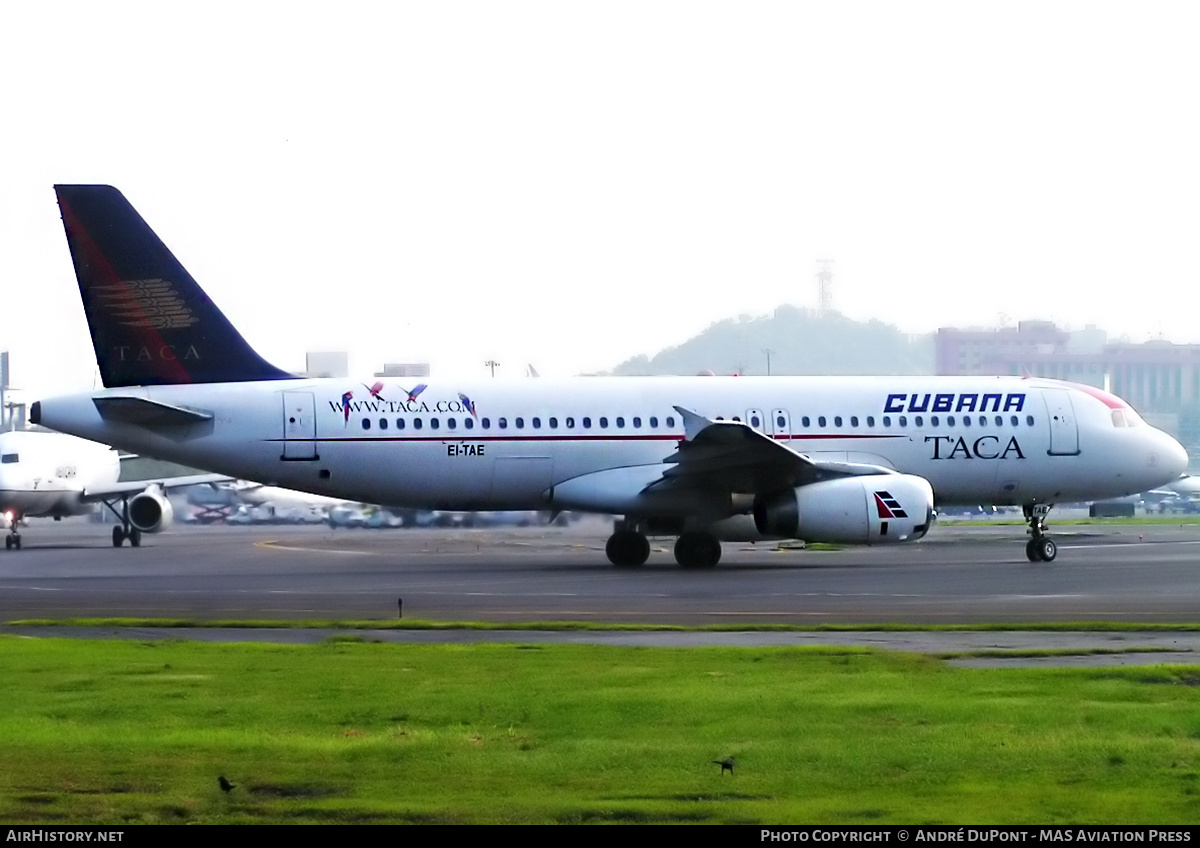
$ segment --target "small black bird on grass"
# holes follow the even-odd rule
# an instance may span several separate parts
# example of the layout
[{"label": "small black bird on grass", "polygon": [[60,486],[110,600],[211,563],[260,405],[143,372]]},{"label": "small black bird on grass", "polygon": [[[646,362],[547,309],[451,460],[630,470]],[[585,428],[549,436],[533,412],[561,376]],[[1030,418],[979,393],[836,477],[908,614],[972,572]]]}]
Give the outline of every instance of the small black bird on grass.
[{"label": "small black bird on grass", "polygon": [[711,761],[715,764],[721,766],[721,776],[728,770],[731,775],[734,773],[734,767],[736,763],[736,757],[731,756],[722,760],[716,761]]},{"label": "small black bird on grass", "polygon": [[218,777],[218,785],[223,792],[228,793],[232,791],[237,786],[231,783],[223,774]]}]

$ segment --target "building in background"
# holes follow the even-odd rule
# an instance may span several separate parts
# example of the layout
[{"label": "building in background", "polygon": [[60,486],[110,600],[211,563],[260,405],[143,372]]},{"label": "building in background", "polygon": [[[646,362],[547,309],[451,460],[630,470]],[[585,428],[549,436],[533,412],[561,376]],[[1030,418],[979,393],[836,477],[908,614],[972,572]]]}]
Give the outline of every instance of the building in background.
[{"label": "building in background", "polygon": [[338,352],[306,352],[306,363],[305,376],[312,378],[345,378],[349,377],[348,360],[348,353],[344,351]]}]

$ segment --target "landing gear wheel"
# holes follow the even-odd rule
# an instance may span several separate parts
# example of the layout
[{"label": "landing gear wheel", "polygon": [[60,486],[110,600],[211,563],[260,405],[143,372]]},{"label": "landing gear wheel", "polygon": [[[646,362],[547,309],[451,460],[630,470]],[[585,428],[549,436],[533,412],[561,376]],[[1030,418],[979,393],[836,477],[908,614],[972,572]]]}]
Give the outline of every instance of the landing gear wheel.
[{"label": "landing gear wheel", "polygon": [[6,536],[6,550],[11,550],[13,546],[13,538],[10,534],[10,536]]},{"label": "landing gear wheel", "polygon": [[127,534],[131,547],[140,547],[141,535],[141,531],[135,528],[130,530]]},{"label": "landing gear wheel", "polygon": [[1037,548],[1038,544],[1037,540],[1030,539],[1026,545],[1026,556],[1030,562],[1036,562],[1041,561],[1039,555]]},{"label": "landing gear wheel", "polygon": [[112,534],[112,543],[114,547],[121,547],[125,538],[125,534],[123,528],[119,525],[113,527]]},{"label": "landing gear wheel", "polygon": [[720,543],[712,534],[701,532],[686,532],[679,537],[674,547],[674,553],[676,560],[681,567],[692,569],[711,568],[716,566],[721,556],[721,548]]},{"label": "landing gear wheel", "polygon": [[1052,539],[1044,537],[1036,542],[1038,558],[1042,561],[1048,563],[1055,560],[1057,553],[1057,545]]},{"label": "landing gear wheel", "polygon": [[606,555],[612,564],[619,567],[638,567],[644,564],[648,558],[650,551],[649,541],[640,533],[630,530],[616,531],[610,536],[606,544]]}]

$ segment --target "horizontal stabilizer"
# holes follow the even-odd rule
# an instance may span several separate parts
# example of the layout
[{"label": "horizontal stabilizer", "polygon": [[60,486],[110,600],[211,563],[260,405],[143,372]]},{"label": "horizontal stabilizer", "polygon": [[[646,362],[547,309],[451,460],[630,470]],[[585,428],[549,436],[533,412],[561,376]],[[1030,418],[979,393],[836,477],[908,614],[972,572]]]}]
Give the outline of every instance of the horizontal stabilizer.
[{"label": "horizontal stabilizer", "polygon": [[115,421],[133,424],[149,428],[193,425],[211,421],[213,417],[212,413],[169,404],[140,397],[97,397],[92,400],[101,417],[107,421]]}]

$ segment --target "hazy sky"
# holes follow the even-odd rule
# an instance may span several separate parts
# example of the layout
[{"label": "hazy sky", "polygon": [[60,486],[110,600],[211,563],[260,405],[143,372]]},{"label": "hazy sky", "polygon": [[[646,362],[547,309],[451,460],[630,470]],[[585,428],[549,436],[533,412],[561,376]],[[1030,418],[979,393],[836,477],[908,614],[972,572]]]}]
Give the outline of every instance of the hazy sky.
[{"label": "hazy sky", "polygon": [[652,2],[106,3],[6,3],[0,19],[0,347],[12,350],[14,384],[39,392],[89,388],[96,370],[52,187],[55,182],[102,182],[118,186],[255,347],[280,367],[301,368],[305,350],[347,349],[352,369],[367,374],[385,361],[430,360],[437,375],[480,375],[489,357],[514,377],[531,361],[547,376],[598,370],[684,340],[722,317],[816,304],[816,259],[835,259],[835,307],[855,318],[878,317],[911,332],[1044,316],[1076,329],[1091,321],[1129,338],[1200,342],[1200,10],[1196,3]]}]

